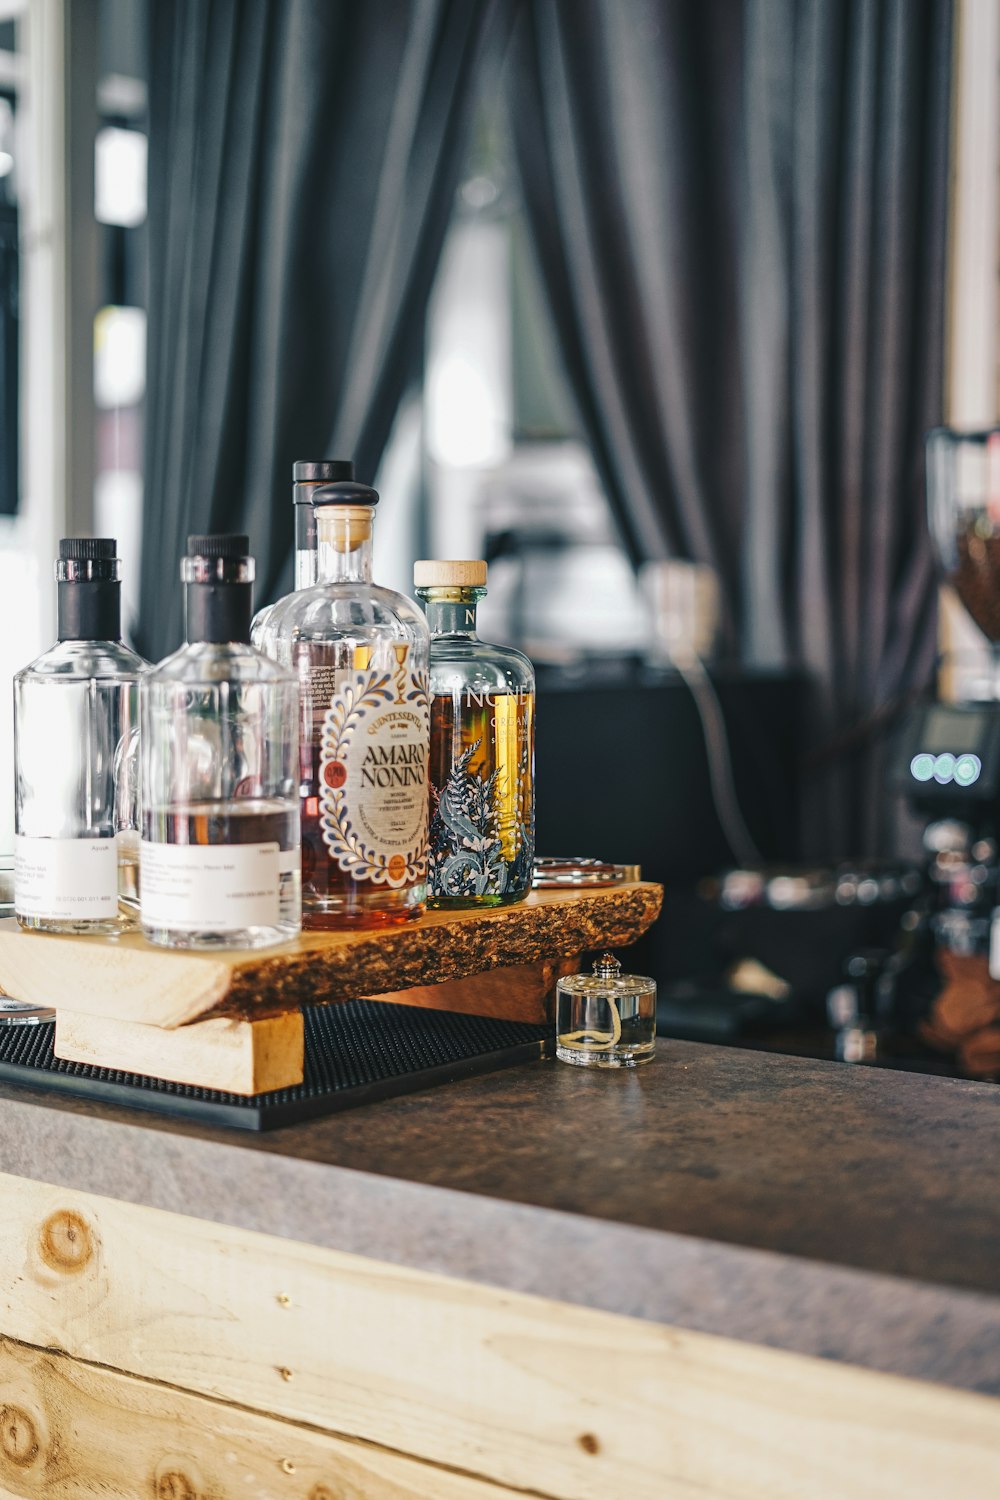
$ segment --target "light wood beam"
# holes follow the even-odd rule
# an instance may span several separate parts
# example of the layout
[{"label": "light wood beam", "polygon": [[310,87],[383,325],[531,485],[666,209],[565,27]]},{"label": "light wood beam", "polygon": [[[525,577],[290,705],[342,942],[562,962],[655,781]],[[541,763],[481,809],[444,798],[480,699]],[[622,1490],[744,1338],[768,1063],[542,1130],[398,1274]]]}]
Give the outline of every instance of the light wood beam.
[{"label": "light wood beam", "polygon": [[0,1331],[23,1342],[293,1421],[516,1489],[571,1500],[880,1500],[891,1494],[911,1500],[995,1500],[1000,1461],[1000,1400],[445,1278],[8,1177],[0,1177]]}]

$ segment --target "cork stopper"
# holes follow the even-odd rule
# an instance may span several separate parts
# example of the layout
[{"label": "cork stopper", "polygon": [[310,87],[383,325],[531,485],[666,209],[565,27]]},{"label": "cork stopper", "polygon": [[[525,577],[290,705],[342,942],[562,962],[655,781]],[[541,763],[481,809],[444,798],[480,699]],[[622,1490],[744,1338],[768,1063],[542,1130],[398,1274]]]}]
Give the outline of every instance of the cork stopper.
[{"label": "cork stopper", "polygon": [[338,552],[344,553],[356,550],[361,544],[371,540],[373,524],[373,510],[368,506],[326,505],[316,508],[317,528],[317,538],[320,543],[332,544]]},{"label": "cork stopper", "polygon": [[421,560],[414,564],[414,586],[420,588],[485,587],[487,583],[487,563],[481,560]]}]

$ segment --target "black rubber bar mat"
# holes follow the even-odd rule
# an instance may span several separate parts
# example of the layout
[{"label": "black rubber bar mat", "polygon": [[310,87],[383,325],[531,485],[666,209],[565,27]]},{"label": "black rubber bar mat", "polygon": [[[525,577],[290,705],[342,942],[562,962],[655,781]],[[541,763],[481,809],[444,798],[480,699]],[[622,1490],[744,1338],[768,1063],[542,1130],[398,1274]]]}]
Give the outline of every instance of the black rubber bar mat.
[{"label": "black rubber bar mat", "polygon": [[58,1059],[53,1056],[54,1023],[0,1027],[0,1081],[56,1091],[107,1104],[124,1105],[213,1124],[263,1131],[397,1095],[540,1058],[552,1050],[550,1027],[360,1000],[339,1004],[305,1009],[305,1078],[301,1085],[247,1097]]}]

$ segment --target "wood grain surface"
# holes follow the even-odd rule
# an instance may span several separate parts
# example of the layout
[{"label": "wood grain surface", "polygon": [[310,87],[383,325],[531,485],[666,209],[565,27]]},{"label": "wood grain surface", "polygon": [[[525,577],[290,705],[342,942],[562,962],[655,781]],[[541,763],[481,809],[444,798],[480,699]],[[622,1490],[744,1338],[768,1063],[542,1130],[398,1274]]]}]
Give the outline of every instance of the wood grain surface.
[{"label": "wood grain surface", "polygon": [[0,1494],[25,1500],[245,1500],[476,1500],[515,1500],[513,1491],[358,1443],[347,1441],[201,1397],[0,1339]]},{"label": "wood grain surface", "polygon": [[663,886],[640,882],[605,889],[533,892],[524,903],[488,911],[431,912],[404,926],[359,932],[307,933],[293,943],[262,952],[190,953],[156,948],[136,933],[115,938],[59,936],[21,931],[12,919],[0,922],[0,993],[59,1009],[171,1028],[219,1014],[247,1019],[282,1013],[305,1004],[327,1003],[428,985],[500,968],[555,960],[601,946],[619,947],[635,941],[655,920],[662,904]]},{"label": "wood grain surface", "polygon": [[54,1054],[61,1059],[247,1096],[302,1083],[304,1067],[304,1022],[301,1010],[248,1022],[229,1018],[214,1018],[170,1030],[131,1021],[116,1020],[59,1010],[56,1014]]},{"label": "wood grain surface", "polygon": [[[563,1500],[848,1500],[995,1500],[1000,1460],[1000,1401],[436,1276],[0,1176],[0,1331],[26,1343],[295,1422],[516,1490]],[[68,1396],[61,1408],[69,1451],[78,1428],[88,1446],[98,1445],[99,1418]],[[0,1377],[0,1399],[45,1432],[46,1407],[6,1389]],[[332,1492],[355,1500],[381,1500],[384,1491],[366,1477]],[[8,1439],[16,1455],[34,1452],[35,1442],[19,1417]],[[129,1409],[110,1440],[125,1463]],[[15,1495],[77,1495],[73,1490],[13,1488]],[[182,1412],[177,1447],[184,1457],[188,1428]],[[281,1492],[311,1500],[308,1484]],[[139,1421],[135,1463],[146,1451]],[[79,1494],[124,1493],[95,1485]],[[196,1495],[217,1496],[206,1482]]]}]

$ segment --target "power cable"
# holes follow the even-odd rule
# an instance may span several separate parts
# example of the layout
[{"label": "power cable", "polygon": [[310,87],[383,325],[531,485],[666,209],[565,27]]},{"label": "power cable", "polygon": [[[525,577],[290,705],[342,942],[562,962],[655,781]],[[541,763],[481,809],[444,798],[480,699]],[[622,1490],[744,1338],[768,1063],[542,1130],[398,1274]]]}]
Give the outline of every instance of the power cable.
[{"label": "power cable", "polygon": [[730,747],[721,705],[714,686],[702,660],[692,649],[675,649],[672,654],[672,663],[690,690],[701,724],[706,747],[711,790],[716,813],[725,838],[736,861],[744,868],[756,868],[765,864],[762,856],[746,824],[735,789]]}]

